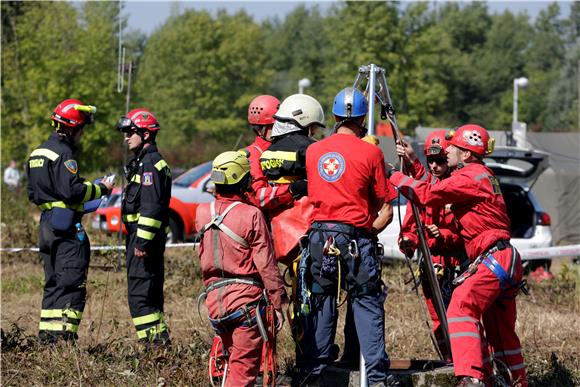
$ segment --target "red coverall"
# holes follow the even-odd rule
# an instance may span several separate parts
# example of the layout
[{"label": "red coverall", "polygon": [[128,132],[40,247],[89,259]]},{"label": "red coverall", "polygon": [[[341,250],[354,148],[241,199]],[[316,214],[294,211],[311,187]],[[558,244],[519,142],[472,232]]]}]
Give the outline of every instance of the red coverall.
[{"label": "red coverall", "polygon": [[[432,256],[433,263],[443,266],[445,273],[445,277],[439,280],[444,301],[447,307],[453,290],[451,286],[452,274],[465,255],[464,248],[464,243],[459,233],[453,214],[448,206],[439,205],[420,208],[421,221],[423,225],[436,225],[441,233],[441,237],[435,238],[426,233],[427,244]],[[433,323],[433,331],[439,347],[445,357],[451,359],[450,354],[445,351],[446,346],[442,346],[443,334],[440,328],[440,321],[433,305],[432,294],[423,287],[423,292],[428,310]],[[406,212],[401,231],[401,236],[411,241],[417,247],[419,243],[417,232],[417,228],[410,203],[408,203]],[[417,158],[412,165],[411,173],[414,177],[432,185],[439,183],[439,179],[428,173]]]},{"label": "red coverall", "polygon": [[[210,228],[204,235],[197,251],[201,260],[202,275],[205,287],[224,278],[251,278],[262,282],[267,293],[269,300],[276,310],[280,310],[287,300],[282,279],[278,270],[274,256],[272,243],[264,217],[259,209],[251,205],[242,203],[231,210],[224,219],[223,223],[248,243],[249,247],[245,247],[216,228]],[[229,332],[220,334],[223,343],[229,354],[228,369],[226,377],[226,386],[248,386],[253,385],[258,374],[262,349],[262,340],[257,325],[249,327],[238,327]],[[262,297],[262,290],[255,286],[240,284],[232,284],[210,291],[207,295],[206,303],[209,316],[214,319],[226,316],[255,301]],[[196,228],[200,229],[211,221],[210,202],[199,205],[196,216]],[[216,214],[221,214],[232,202],[245,200],[240,196],[235,195],[227,196],[217,195],[215,204]]]},{"label": "red coverall", "polygon": [[[492,374],[490,351],[508,366],[511,371],[514,381],[522,386],[527,386],[527,379],[520,341],[515,331],[517,287],[508,287],[503,291],[497,276],[485,264],[480,264],[477,271],[455,289],[447,314],[455,374],[459,376],[468,376],[484,380]],[[468,257],[473,261],[481,254],[486,253],[501,241],[510,241],[510,222],[506,212],[506,206],[497,181],[492,171],[483,164],[469,163],[465,167],[455,170],[450,177],[433,186],[413,179],[395,171],[389,180],[408,198],[419,204],[430,206],[439,206],[451,203],[451,209],[458,223],[460,232],[464,240]],[[522,276],[522,265],[520,256],[512,246],[493,252],[493,256],[515,283],[520,283]]]},{"label": "red coverall", "polygon": [[250,153],[249,159],[250,163],[250,171],[252,178],[252,191],[246,195],[250,202],[261,209],[266,210],[271,210],[281,206],[290,204],[294,201],[289,190],[289,185],[283,185],[271,186],[263,172],[260,163],[260,158],[263,152],[267,150],[272,143],[258,136],[256,136],[255,141],[246,148]]}]

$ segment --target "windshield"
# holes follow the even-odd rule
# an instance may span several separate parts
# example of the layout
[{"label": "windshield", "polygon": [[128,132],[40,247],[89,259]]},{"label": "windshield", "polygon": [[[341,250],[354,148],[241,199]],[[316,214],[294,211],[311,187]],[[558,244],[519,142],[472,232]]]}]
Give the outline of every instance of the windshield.
[{"label": "windshield", "polygon": [[211,169],[211,160],[195,167],[184,173],[174,180],[173,184],[181,187],[185,187],[185,188],[189,187],[203,176],[208,173]]}]

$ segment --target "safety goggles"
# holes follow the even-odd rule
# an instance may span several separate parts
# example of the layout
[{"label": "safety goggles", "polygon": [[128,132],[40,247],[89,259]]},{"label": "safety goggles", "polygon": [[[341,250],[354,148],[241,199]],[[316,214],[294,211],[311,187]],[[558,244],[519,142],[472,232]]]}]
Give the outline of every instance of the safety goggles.
[{"label": "safety goggles", "polygon": [[132,134],[137,131],[137,127],[130,118],[126,117],[121,117],[117,123],[116,127],[120,132],[133,135]]},{"label": "safety goggles", "polygon": [[438,165],[442,165],[448,162],[447,158],[442,156],[431,156],[427,157],[427,162],[428,164],[435,163]]}]

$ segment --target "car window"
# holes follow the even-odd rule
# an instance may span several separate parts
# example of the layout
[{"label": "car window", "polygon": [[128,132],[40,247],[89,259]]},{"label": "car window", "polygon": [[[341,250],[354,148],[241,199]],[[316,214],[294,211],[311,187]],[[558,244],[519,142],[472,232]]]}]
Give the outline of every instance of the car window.
[{"label": "car window", "polygon": [[211,161],[208,161],[193,168],[184,173],[174,180],[173,183],[178,186],[187,188],[196,181],[206,174],[211,171]]}]

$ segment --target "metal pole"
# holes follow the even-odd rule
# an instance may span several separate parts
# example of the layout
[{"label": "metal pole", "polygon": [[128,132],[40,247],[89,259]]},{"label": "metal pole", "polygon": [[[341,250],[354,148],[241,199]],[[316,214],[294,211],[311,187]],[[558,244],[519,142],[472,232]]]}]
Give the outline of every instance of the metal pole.
[{"label": "metal pole", "polygon": [[518,122],[518,87],[517,78],[513,80],[513,110],[512,129],[514,124]]},{"label": "metal pole", "polygon": [[[125,114],[129,112],[131,96],[132,76],[132,62],[133,61],[129,62],[128,75],[127,89],[126,100],[126,109]],[[120,216],[119,223],[118,244],[121,245],[123,241],[123,235],[122,204],[121,206]],[[127,165],[127,159],[128,147],[126,141],[123,140],[123,166]],[[123,198],[125,181],[125,174],[121,172],[121,199]],[[120,268],[122,263],[123,251],[119,250],[117,261],[117,268]]]},{"label": "metal pole", "polygon": [[[368,91],[367,97],[368,101],[368,108],[367,123],[368,133],[373,136],[375,132],[374,123],[374,107],[376,84],[376,67],[374,64],[370,64],[369,69],[369,80],[367,85]],[[359,365],[359,387],[367,387],[368,383],[367,376],[365,360],[361,348],[360,352]]]},{"label": "metal pole", "polygon": [[375,99],[376,71],[376,67],[374,64],[370,64],[369,69],[368,95],[368,107],[369,105],[367,121],[368,133],[370,135],[375,135],[374,120],[375,113],[374,103]]}]

